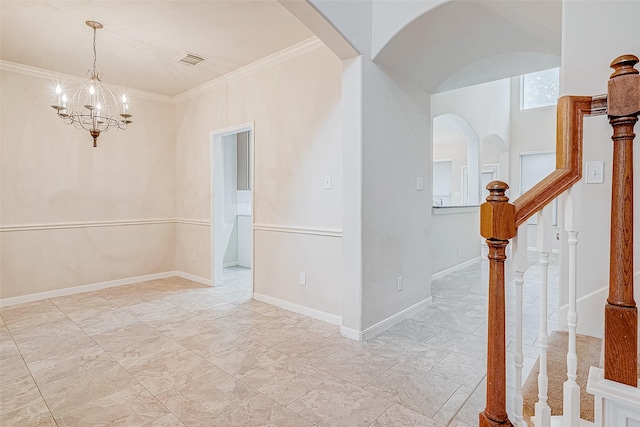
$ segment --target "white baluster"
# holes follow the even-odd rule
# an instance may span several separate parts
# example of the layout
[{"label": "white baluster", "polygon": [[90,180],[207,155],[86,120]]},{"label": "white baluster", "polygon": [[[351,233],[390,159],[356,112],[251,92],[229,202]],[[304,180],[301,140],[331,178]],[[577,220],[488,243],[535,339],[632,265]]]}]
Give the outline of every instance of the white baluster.
[{"label": "white baluster", "polygon": [[535,423],[537,427],[550,427],[551,419],[551,412],[547,402],[548,398],[547,352],[548,344],[547,317],[548,269],[549,259],[549,254],[551,251],[551,236],[552,232],[551,225],[551,206],[549,205],[537,214],[537,246],[540,258],[539,264],[541,265],[542,269],[540,288],[540,316],[538,345],[540,349],[539,364],[538,387],[538,401],[535,405]]},{"label": "white baluster", "polygon": [[515,377],[514,414],[514,418],[513,422],[515,427],[526,427],[526,423],[523,418],[523,402],[522,385],[523,381],[522,374],[523,368],[522,331],[523,299],[524,274],[527,268],[527,226],[525,222],[518,229],[518,234],[513,240],[513,257],[515,265],[516,307],[515,356],[514,354]]},{"label": "white baluster", "polygon": [[577,257],[578,231],[578,216],[574,215],[574,211],[573,207],[577,204],[580,196],[580,190],[574,187],[567,194],[565,209],[565,229],[568,233],[568,306],[567,323],[569,334],[568,341],[567,364],[567,379],[563,386],[563,427],[578,427],[580,423],[580,388],[576,382],[577,372],[576,331],[578,320],[577,311],[576,307],[577,303],[576,291],[577,287]]}]

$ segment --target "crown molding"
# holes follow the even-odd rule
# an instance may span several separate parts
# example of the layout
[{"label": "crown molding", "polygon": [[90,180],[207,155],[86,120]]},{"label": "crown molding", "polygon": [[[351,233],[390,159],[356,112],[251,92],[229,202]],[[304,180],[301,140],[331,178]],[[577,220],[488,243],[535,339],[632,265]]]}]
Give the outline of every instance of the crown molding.
[{"label": "crown molding", "polygon": [[[39,78],[61,80],[81,84],[87,80],[86,78],[57,72],[8,61],[4,60],[0,60],[0,70],[13,72]],[[159,94],[109,83],[104,84],[111,89],[126,89],[126,93],[139,98],[166,103],[173,103],[173,98],[169,96]]]},{"label": "crown molding", "polygon": [[236,80],[295,57],[325,45],[316,36],[312,37],[250,64],[233,71],[213,80],[187,91],[173,97],[173,102],[176,104],[190,99]]}]

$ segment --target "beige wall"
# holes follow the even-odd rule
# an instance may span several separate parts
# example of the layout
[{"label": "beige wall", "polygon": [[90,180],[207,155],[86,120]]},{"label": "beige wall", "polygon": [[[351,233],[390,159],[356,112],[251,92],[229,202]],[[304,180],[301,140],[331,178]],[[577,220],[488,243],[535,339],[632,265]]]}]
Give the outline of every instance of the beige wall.
[{"label": "beige wall", "polygon": [[99,136],[97,149],[92,147],[92,139],[88,133],[63,124],[51,108],[56,80],[31,76],[5,70],[0,75],[2,98],[0,222],[1,248],[0,299],[174,270],[175,226],[170,220],[173,216],[175,177],[174,154],[174,106],[132,95],[130,102],[135,121],[127,131],[110,131]]},{"label": "beige wall", "polygon": [[[341,63],[326,47],[317,47],[309,52],[218,86],[181,102],[176,105],[176,136],[177,184],[176,217],[190,220],[211,221],[211,132],[252,122],[255,126],[254,143],[255,183],[254,222],[258,228],[268,226],[277,231],[256,230],[254,282],[256,293],[335,315],[340,315],[342,285],[340,277],[342,269],[341,238],[322,235],[328,231],[341,232],[342,226]],[[176,269],[211,279],[211,231],[209,226],[180,224],[177,230]],[[314,280],[305,287],[298,286],[298,272],[314,273]],[[291,228],[315,229],[316,235],[291,236]],[[324,189],[324,175],[332,175],[332,189]],[[194,251],[198,252],[197,261],[192,256]],[[295,292],[283,291],[291,287]]]}]

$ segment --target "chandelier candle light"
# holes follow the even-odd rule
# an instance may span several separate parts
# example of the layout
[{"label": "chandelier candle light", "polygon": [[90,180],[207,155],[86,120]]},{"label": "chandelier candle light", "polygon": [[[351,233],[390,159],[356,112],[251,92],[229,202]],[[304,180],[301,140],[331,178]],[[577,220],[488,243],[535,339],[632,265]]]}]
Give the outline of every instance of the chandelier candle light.
[{"label": "chandelier candle light", "polygon": [[89,79],[77,90],[69,101],[59,85],[56,86],[57,104],[51,106],[56,110],[59,117],[67,124],[73,124],[76,128],[88,130],[93,138],[93,146],[97,148],[97,139],[101,132],[106,132],[109,128],[124,129],[132,122],[132,115],[128,113],[128,105],[126,95],[122,94],[121,103],[121,113],[117,113],[119,109],[114,95],[107,87],[102,85],[102,74],[96,70],[96,30],[104,28],[101,23],[94,21],[86,21],[86,25],[93,28],[93,68],[87,72]]}]

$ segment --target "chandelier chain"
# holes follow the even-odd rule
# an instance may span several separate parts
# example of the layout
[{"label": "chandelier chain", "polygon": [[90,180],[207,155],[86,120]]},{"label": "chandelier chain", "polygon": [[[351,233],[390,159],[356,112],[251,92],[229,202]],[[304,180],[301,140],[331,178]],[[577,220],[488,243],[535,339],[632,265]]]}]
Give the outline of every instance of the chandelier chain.
[{"label": "chandelier chain", "polygon": [[93,29],[93,70],[94,76],[96,73],[96,33],[97,31],[95,27]]}]

